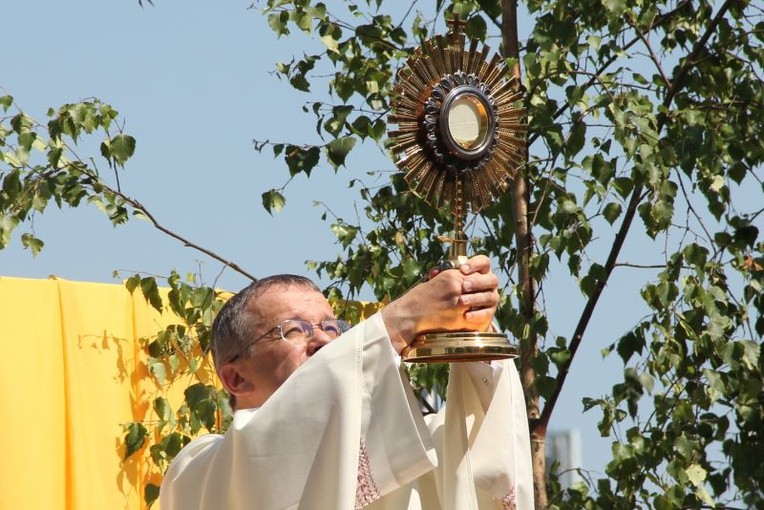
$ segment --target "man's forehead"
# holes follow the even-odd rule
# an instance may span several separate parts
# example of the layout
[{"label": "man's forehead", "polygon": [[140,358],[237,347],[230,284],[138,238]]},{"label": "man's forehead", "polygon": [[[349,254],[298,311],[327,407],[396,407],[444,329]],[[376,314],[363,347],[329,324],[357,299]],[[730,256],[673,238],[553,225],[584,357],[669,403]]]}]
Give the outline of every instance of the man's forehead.
[{"label": "man's forehead", "polygon": [[249,312],[261,318],[274,318],[278,319],[295,318],[317,313],[323,316],[327,311],[331,312],[331,307],[325,297],[321,293],[309,288],[291,285],[273,285],[263,290],[250,300],[247,307]]}]

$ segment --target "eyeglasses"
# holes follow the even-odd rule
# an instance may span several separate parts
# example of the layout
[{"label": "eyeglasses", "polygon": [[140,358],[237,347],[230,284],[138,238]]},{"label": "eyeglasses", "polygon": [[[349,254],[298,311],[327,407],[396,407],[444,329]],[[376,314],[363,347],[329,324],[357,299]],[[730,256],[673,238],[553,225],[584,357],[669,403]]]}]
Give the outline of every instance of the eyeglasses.
[{"label": "eyeglasses", "polygon": [[252,341],[243,349],[228,360],[232,363],[257,342],[263,338],[270,335],[276,331],[278,331],[282,339],[292,343],[306,342],[313,336],[315,327],[319,328],[328,336],[333,340],[350,329],[350,325],[343,320],[335,319],[324,320],[318,323],[311,323],[307,321],[298,319],[289,319],[283,321]]}]

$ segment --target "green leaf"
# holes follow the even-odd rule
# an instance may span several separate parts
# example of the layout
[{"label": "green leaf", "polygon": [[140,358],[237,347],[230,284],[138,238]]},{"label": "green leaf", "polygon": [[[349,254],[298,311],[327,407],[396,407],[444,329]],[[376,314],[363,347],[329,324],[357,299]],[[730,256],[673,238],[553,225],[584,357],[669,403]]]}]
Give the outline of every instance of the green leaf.
[{"label": "green leaf", "polygon": [[638,379],[640,383],[647,393],[652,393],[654,386],[654,378],[650,374],[645,372],[639,375]]},{"label": "green leaf", "polygon": [[720,190],[725,186],[725,182],[723,177],[720,175],[715,175],[709,187],[709,189],[715,193],[719,193]]},{"label": "green leaf", "polygon": [[716,501],[710,495],[707,490],[704,486],[698,486],[695,492],[699,499],[705,503],[708,508],[712,508],[716,506]]},{"label": "green leaf", "polygon": [[210,387],[207,386],[201,383],[197,383],[188,387],[184,392],[185,400],[191,409],[195,408],[203,401],[210,398]]},{"label": "green leaf", "polygon": [[176,431],[166,436],[156,444],[151,446],[150,450],[152,459],[158,466],[162,466],[166,462],[172,460],[186,444],[190,443],[190,438]]},{"label": "green leaf", "polygon": [[167,362],[170,367],[171,371],[174,372],[178,369],[180,362],[180,360],[177,354],[172,354],[167,357]]},{"label": "green leaf", "polygon": [[632,331],[621,337],[617,343],[617,352],[622,359],[625,365],[635,353],[641,353],[643,348],[645,347],[644,339],[639,335]]},{"label": "green leaf", "polygon": [[11,119],[10,124],[13,129],[17,134],[21,134],[28,131],[32,128],[34,124],[32,119],[23,113],[19,113]]},{"label": "green leaf", "polygon": [[5,96],[0,96],[0,106],[4,107],[3,108],[3,111],[7,111],[13,102],[13,97],[9,95],[3,95]]},{"label": "green leaf", "polygon": [[320,152],[319,147],[314,146],[310,146],[306,148],[293,145],[286,146],[284,157],[292,177],[303,171],[308,177],[313,169],[318,163],[320,158]]},{"label": "green leaf", "polygon": [[110,152],[116,163],[121,166],[135,153],[136,141],[132,136],[121,134],[114,136],[110,141]]},{"label": "green leaf", "polygon": [[321,41],[328,50],[328,51],[339,54],[339,48],[338,41],[331,35],[325,35],[321,37]]},{"label": "green leaf", "polygon": [[538,389],[539,394],[545,398],[549,398],[554,391],[557,386],[557,380],[553,377],[545,375],[538,375],[535,383]]},{"label": "green leaf", "polygon": [[586,296],[592,296],[597,286],[598,282],[606,280],[606,272],[603,266],[595,263],[591,266],[587,275],[580,280],[580,287]]},{"label": "green leaf", "polygon": [[551,360],[556,366],[560,367],[564,364],[567,363],[571,356],[571,352],[566,349],[554,349],[553,353],[551,348],[549,351],[550,352],[549,356]]},{"label": "green leaf", "polygon": [[154,502],[158,499],[160,491],[160,486],[150,483],[148,483],[144,488],[144,501],[150,508]]},{"label": "green leaf", "polygon": [[345,160],[347,155],[353,148],[356,142],[355,137],[344,137],[334,140],[326,145],[327,153],[327,158],[332,165],[335,171],[341,166],[345,164]]},{"label": "green leaf", "polygon": [[614,180],[614,188],[619,194],[622,198],[627,198],[631,192],[634,186],[634,181],[627,177],[619,177]]},{"label": "green leaf", "polygon": [[160,360],[153,360],[148,363],[150,372],[157,380],[160,385],[165,383],[167,379],[166,370],[165,364]]},{"label": "green leaf", "polygon": [[124,427],[126,432],[124,439],[125,447],[125,451],[123,456],[123,460],[127,459],[136,452],[143,446],[148,435],[148,431],[141,423],[133,422]]},{"label": "green leaf", "polygon": [[376,141],[380,141],[386,132],[387,127],[385,122],[381,118],[372,124],[369,132],[369,136]]},{"label": "green leaf", "polygon": [[331,229],[344,248],[348,247],[352,243],[356,236],[359,231],[357,227],[348,224],[343,221],[333,224],[331,227]]},{"label": "green leaf", "polygon": [[482,16],[473,16],[468,19],[466,29],[465,31],[467,35],[473,38],[480,40],[485,40],[487,32],[487,26],[485,21]]},{"label": "green leaf", "polygon": [[308,12],[300,11],[294,11],[291,16],[296,25],[304,32],[309,34],[312,30],[312,16]]},{"label": "green leaf", "polygon": [[334,136],[338,136],[344,127],[348,116],[353,111],[353,107],[349,106],[336,106],[332,108],[332,115],[324,124],[324,129]]},{"label": "green leaf", "polygon": [[145,277],[140,280],[140,285],[143,295],[147,302],[151,304],[153,308],[160,312],[162,311],[162,301],[156,281],[156,279],[152,277]]},{"label": "green leaf", "polygon": [[216,418],[215,413],[217,408],[215,402],[210,398],[199,403],[193,410],[194,415],[205,428],[212,430],[215,424]]},{"label": "green leaf", "polygon": [[324,21],[326,17],[327,12],[326,7],[324,4],[320,2],[308,8],[308,12],[316,19]]},{"label": "green leaf", "polygon": [[565,152],[571,159],[583,149],[586,139],[586,124],[583,122],[576,122],[573,126],[570,132],[564,147]]},{"label": "green leaf", "polygon": [[212,303],[214,295],[214,289],[207,287],[198,287],[191,292],[190,303],[192,306],[205,309],[209,307]]},{"label": "green leaf", "polygon": [[737,245],[743,248],[751,247],[752,248],[757,241],[759,236],[759,229],[752,225],[746,224],[735,228],[734,239]]},{"label": "green leaf", "polygon": [[[204,425],[209,430],[213,429],[215,422],[215,412],[217,408],[215,399],[216,391],[213,386],[207,386],[201,383],[197,383],[187,388],[184,393],[186,401],[193,417],[197,420],[200,425]],[[196,428],[192,423],[192,428]]]},{"label": "green leaf", "polygon": [[161,396],[154,399],[153,406],[154,410],[158,417],[160,421],[160,429],[164,427],[165,424],[170,422],[172,418],[173,411],[171,406],[166,397]]},{"label": "green leaf", "polygon": [[42,249],[44,245],[43,241],[28,233],[24,233],[21,238],[23,247],[31,250],[33,256],[37,255]]},{"label": "green leaf", "polygon": [[611,202],[606,205],[603,211],[603,214],[606,220],[612,225],[615,221],[621,214],[622,210],[621,204],[617,202]]},{"label": "green leaf", "polygon": [[283,195],[278,191],[278,190],[272,189],[267,191],[262,194],[262,202],[263,206],[269,214],[273,215],[273,212],[280,212],[283,208],[286,201]]},{"label": "green leaf", "polygon": [[652,209],[653,213],[653,216],[657,224],[658,229],[664,229],[668,227],[673,216],[674,208],[671,202],[664,200],[659,200]]},{"label": "green leaf", "polygon": [[289,83],[297,90],[304,92],[310,92],[310,84],[303,73],[294,75],[291,79],[290,77]]},{"label": "green leaf", "polygon": [[604,402],[600,399],[596,399],[589,397],[584,397],[582,400],[582,404],[585,412],[590,410],[597,406],[601,406]]},{"label": "green leaf", "polygon": [[359,136],[363,139],[369,136],[369,132],[371,125],[371,121],[366,115],[362,115],[355,118],[350,127],[353,133]]},{"label": "green leaf", "polygon": [[761,346],[759,343],[752,341],[742,341],[743,351],[742,362],[749,370],[754,371],[756,370],[758,361],[760,357]]},{"label": "green leaf", "polygon": [[141,282],[141,278],[139,274],[137,274],[130,277],[125,281],[125,285],[128,291],[132,294],[135,289],[139,286]]},{"label": "green leaf", "polygon": [[276,13],[272,13],[268,15],[268,23],[270,27],[279,37],[283,35],[288,35],[289,31],[287,26],[289,13],[285,10]]},{"label": "green leaf", "polygon": [[685,471],[686,474],[689,480],[694,486],[698,487],[702,485],[706,479],[707,471],[697,464],[691,464]]},{"label": "green leaf", "polygon": [[406,281],[418,281],[421,277],[421,266],[417,260],[413,258],[407,258],[402,262],[404,274]]}]

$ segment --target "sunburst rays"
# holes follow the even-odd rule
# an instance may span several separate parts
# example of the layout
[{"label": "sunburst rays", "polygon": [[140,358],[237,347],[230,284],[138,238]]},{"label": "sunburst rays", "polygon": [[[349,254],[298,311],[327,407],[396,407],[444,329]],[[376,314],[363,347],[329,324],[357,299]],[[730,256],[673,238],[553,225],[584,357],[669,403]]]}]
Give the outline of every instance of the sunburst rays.
[{"label": "sunburst rays", "polygon": [[[415,50],[399,73],[393,90],[392,111],[388,120],[398,127],[389,131],[389,147],[396,165],[405,173],[405,179],[413,191],[434,207],[451,207],[457,215],[466,212],[460,210],[467,207],[473,212],[480,211],[506,190],[508,182],[525,160],[526,134],[525,111],[521,105],[522,93],[516,79],[507,77],[507,69],[498,53],[488,60],[491,49],[472,38],[469,42],[469,47],[465,50],[465,35],[459,32],[459,23],[452,23],[452,30],[446,35],[439,35],[427,40]],[[455,88],[468,86],[492,111],[491,138],[480,156],[468,158],[444,144],[444,134],[438,122],[444,101]]]}]

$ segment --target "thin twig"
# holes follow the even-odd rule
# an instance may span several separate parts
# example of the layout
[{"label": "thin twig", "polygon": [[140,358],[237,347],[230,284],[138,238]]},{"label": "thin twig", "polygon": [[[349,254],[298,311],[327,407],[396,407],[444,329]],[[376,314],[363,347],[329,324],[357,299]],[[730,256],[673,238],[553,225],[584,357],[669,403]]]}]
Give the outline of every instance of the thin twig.
[{"label": "thin twig", "polygon": [[[665,269],[667,264],[647,264],[625,263],[616,263],[613,267],[623,267],[639,269]],[[687,265],[682,267],[686,269],[690,269]]]},{"label": "thin twig", "polygon": [[686,201],[688,209],[695,217],[702,229],[706,235],[708,240],[713,244],[713,237],[709,231],[706,227],[701,217],[694,208],[691,202],[683,181],[681,173],[678,173],[678,179],[681,189]]},{"label": "thin twig", "polygon": [[660,75],[666,86],[669,90],[671,87],[671,83],[667,77],[664,71],[660,61],[658,57],[655,53],[649,41],[645,35],[640,31],[639,27],[634,24],[630,24],[648,50],[651,59],[655,65]]},{"label": "thin twig", "polygon": [[200,252],[221,263],[248,278],[254,282],[258,280],[255,276],[246,271],[237,264],[200,245],[191,241],[161,224],[156,218],[143,204],[120,191],[113,188],[96,176],[87,172],[91,177],[98,179],[98,183],[101,188],[108,193],[111,193],[120,198],[134,209],[144,215],[153,225],[157,229],[174,239],[180,241],[183,245]]}]

